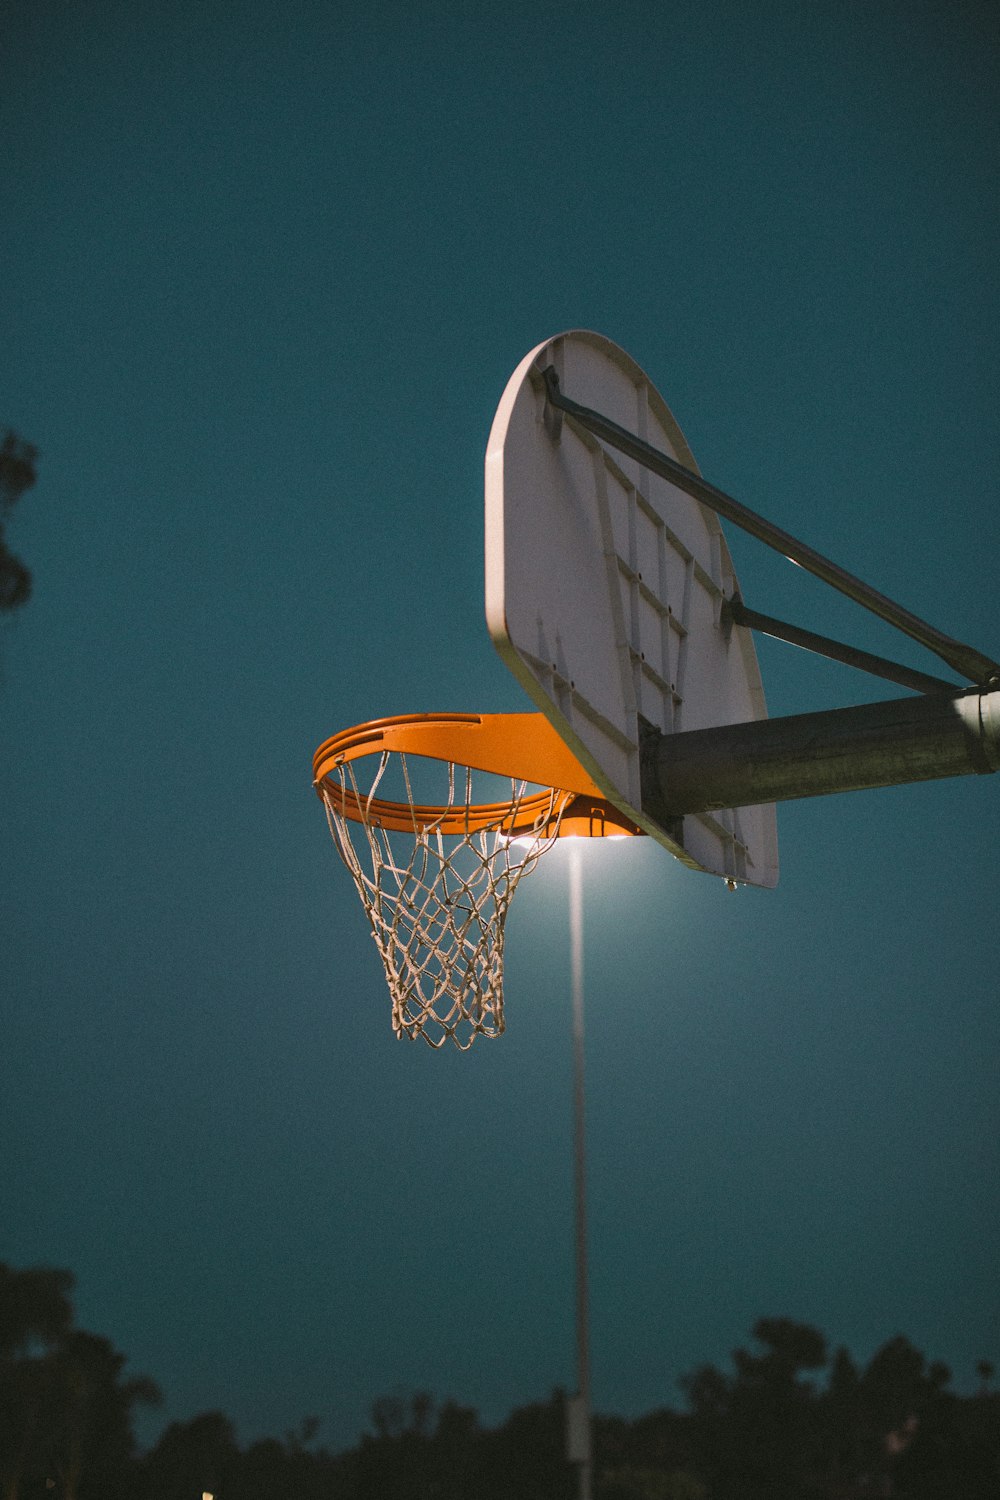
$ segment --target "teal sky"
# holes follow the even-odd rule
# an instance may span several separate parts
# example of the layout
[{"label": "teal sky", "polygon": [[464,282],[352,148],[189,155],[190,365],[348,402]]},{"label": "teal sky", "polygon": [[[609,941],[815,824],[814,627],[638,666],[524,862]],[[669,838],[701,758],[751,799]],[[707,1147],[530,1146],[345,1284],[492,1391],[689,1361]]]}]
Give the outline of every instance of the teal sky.
[{"label": "teal sky", "polygon": [[[476,1404],[488,1420],[573,1379],[568,943],[565,859],[556,851],[520,888],[508,932],[507,1036],[461,1057],[395,1042],[381,968],[309,782],[312,749],[335,730],[386,713],[529,708],[491,648],[482,615],[482,462],[493,409],[526,350],[565,327],[593,327],[627,348],[663,392],[707,477],[951,634],[996,656],[999,12],[968,3],[776,3],[409,4],[107,3],[14,0],[7,13],[0,109],[0,420],[41,449],[40,479],[10,523],[8,541],[35,575],[32,601],[0,629],[3,993],[0,999],[0,1259],[72,1268],[80,1317],[165,1387],[163,1420],[221,1406],[247,1438],[319,1413],[328,1444],[353,1442],[374,1396],[402,1385]],[[585,869],[594,1390],[599,1410],[633,1413],[679,1400],[678,1375],[727,1354],[762,1314],[812,1321],[861,1358],[903,1331],[971,1388],[976,1359],[999,1359],[996,979],[998,783],[972,779],[788,805],[778,813],[783,877],[776,891],[729,893],[644,841],[592,850]],[[934,661],[747,538],[728,536],[748,604],[934,671]],[[768,642],[759,651],[772,714],[900,695]]]}]

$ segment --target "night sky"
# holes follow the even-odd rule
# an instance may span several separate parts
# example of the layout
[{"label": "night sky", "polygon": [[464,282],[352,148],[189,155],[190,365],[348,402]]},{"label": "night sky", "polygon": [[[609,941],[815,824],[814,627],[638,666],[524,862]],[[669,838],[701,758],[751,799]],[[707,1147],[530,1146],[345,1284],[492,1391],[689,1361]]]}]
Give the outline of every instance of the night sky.
[{"label": "night sky", "polygon": [[[625,347],[661,389],[707,477],[957,638],[998,654],[998,9],[961,0],[753,4],[723,0],[383,4],[13,0],[0,46],[0,421],[41,449],[39,480],[10,520],[7,542],[34,573],[34,597],[0,628],[2,1015],[0,1029],[0,1260],[73,1269],[78,1317],[164,1386],[167,1404],[146,1426],[222,1407],[246,1440],[318,1413],[328,1445],[353,1443],[375,1395],[418,1387],[477,1406],[487,1421],[574,1381],[567,859],[557,848],[519,888],[508,931],[507,1034],[461,1055],[394,1040],[382,968],[310,783],[312,750],[335,730],[388,713],[531,708],[487,639],[482,608],[482,462],[492,415],[509,375],[528,348],[567,327],[595,328]],[[723,1362],[762,1314],[813,1322],[861,1359],[901,1331],[972,1390],[976,1359],[999,1359],[996,912],[1000,781],[974,778],[789,804],[779,810],[779,888],[734,894],[642,839],[585,849],[588,1128],[595,1405],[629,1415],[681,1399],[676,1379],[702,1361]],[[747,604],[934,672],[936,661],[751,540],[728,532]],[[902,696],[902,691],[772,642],[758,650],[772,715]]]}]

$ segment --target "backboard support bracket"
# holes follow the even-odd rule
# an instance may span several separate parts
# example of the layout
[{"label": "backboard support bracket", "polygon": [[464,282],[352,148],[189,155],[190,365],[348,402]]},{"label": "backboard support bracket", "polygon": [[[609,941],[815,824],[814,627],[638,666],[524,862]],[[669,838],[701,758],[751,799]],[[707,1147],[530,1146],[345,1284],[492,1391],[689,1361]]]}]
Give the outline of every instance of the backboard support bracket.
[{"label": "backboard support bracket", "polygon": [[780,553],[933,653],[972,683],[984,688],[1000,683],[1000,665],[973,648],[952,639],[715,486],[599,412],[578,403],[562,393],[557,370],[550,364],[541,371],[548,403],[595,436],[674,485],[716,513]]},{"label": "backboard support bracket", "polygon": [[643,812],[657,823],[672,841],[683,848],[684,842],[683,815],[670,810],[664,797],[660,773],[659,748],[662,740],[666,738],[658,727],[639,714],[638,719],[640,755],[640,768]]}]

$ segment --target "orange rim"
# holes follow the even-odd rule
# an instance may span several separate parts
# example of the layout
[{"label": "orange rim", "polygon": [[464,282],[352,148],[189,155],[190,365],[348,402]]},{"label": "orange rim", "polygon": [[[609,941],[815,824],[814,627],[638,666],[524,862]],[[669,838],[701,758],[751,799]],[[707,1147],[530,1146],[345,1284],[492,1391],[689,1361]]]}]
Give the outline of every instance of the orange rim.
[{"label": "orange rim", "polygon": [[[378,719],[337,733],[319,747],[312,760],[316,792],[348,819],[396,831],[432,828],[454,836],[492,829],[510,837],[526,834],[594,837],[640,835],[643,831],[607,799],[542,714],[424,714]],[[544,789],[506,802],[467,805],[411,804],[364,796],[344,786],[336,773],[346,762],[384,752],[416,755],[536,784]]]}]

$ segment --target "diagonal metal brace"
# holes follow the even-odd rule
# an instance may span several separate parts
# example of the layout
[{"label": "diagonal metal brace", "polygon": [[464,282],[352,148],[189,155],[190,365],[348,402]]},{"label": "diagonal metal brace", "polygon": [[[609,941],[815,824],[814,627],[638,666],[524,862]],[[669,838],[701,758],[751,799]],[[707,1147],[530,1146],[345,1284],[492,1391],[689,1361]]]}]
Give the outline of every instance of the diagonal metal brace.
[{"label": "diagonal metal brace", "polygon": [[959,690],[956,683],[916,670],[774,618],[747,607],[737,596],[724,601],[722,608],[722,621],[745,627],[833,660],[841,662],[880,678],[925,694],[946,692],[952,694]]},{"label": "diagonal metal brace", "polygon": [[970,681],[980,686],[1000,682],[1000,665],[978,651],[951,638],[868,585],[665,454],[605,416],[561,394],[557,372],[551,364],[542,371],[548,403],[595,436],[679,488],[733,524],[752,535],[925,647]]}]

